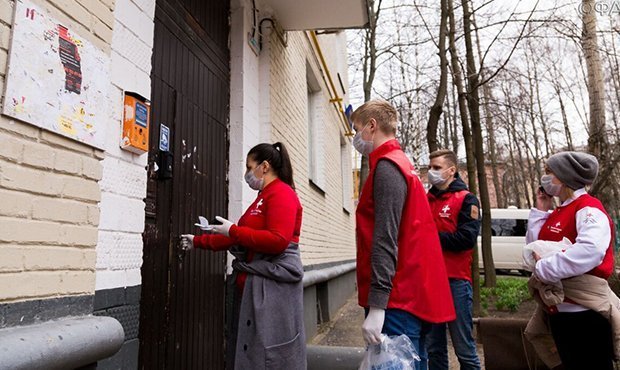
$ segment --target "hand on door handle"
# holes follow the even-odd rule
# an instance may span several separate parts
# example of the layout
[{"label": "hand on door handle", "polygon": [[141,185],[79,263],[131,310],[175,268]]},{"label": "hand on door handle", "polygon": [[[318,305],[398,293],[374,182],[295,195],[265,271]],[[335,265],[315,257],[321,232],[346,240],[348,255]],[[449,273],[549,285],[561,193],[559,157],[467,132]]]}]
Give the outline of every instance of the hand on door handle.
[{"label": "hand on door handle", "polygon": [[183,234],[180,236],[181,240],[181,246],[184,251],[189,251],[193,249],[194,247],[193,241],[194,237],[194,235],[190,234]]}]

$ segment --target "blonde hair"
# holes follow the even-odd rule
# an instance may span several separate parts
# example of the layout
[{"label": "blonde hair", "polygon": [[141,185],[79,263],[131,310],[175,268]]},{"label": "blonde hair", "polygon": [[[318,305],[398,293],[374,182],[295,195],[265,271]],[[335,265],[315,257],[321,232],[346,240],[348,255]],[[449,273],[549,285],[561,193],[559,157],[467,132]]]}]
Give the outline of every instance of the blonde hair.
[{"label": "blonde hair", "polygon": [[573,198],[574,196],[575,191],[564,184],[563,189],[562,187],[561,199],[564,198],[564,200]]},{"label": "blonde hair", "polygon": [[396,110],[391,104],[384,100],[371,100],[358,107],[352,114],[350,119],[354,122],[359,121],[365,125],[369,120],[374,118],[382,132],[389,134],[396,134],[398,117],[398,114]]}]

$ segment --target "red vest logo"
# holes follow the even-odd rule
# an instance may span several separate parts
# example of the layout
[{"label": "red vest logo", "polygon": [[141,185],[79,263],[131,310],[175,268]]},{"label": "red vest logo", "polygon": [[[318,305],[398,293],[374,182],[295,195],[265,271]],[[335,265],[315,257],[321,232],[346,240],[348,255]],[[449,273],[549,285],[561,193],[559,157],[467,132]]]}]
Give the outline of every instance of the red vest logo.
[{"label": "red vest logo", "polygon": [[441,210],[441,211],[439,214],[440,217],[447,218],[451,217],[451,213],[448,212],[451,210],[451,209],[449,205],[445,205]]},{"label": "red vest logo", "polygon": [[552,232],[557,233],[562,233],[561,222],[557,222],[554,226],[549,226],[549,230]]},{"label": "red vest logo", "polygon": [[249,213],[253,216],[256,216],[262,214],[262,210],[258,209],[264,204],[263,199],[260,199],[257,203],[255,209],[254,209]]}]

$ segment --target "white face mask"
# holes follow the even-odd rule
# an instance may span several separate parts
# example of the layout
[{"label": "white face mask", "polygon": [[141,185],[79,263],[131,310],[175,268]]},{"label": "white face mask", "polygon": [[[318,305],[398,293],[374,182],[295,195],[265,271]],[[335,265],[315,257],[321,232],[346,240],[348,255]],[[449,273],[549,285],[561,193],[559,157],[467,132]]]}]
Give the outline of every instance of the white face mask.
[{"label": "white face mask", "polygon": [[245,175],[244,178],[246,182],[249,186],[251,188],[258,191],[262,190],[264,182],[264,179],[262,178],[259,179],[254,173],[254,171],[260,167],[260,165],[253,170],[248,170]]},{"label": "white face mask", "polygon": [[355,135],[353,141],[353,145],[357,151],[361,153],[363,155],[367,155],[371,153],[374,149],[374,145],[372,139],[371,141],[367,141],[362,139],[362,134],[368,125],[367,123],[366,125],[363,130],[362,130]]},{"label": "white face mask", "polygon": [[443,173],[444,173],[449,170],[445,169],[447,170],[429,170],[428,173],[428,179],[430,184],[434,186],[436,186],[444,184],[447,180],[448,179],[443,178]]},{"label": "white face mask", "polygon": [[551,196],[559,196],[562,190],[563,185],[561,184],[554,184],[552,181],[554,177],[553,175],[547,174],[548,175],[543,175],[541,178],[541,184],[546,193]]}]

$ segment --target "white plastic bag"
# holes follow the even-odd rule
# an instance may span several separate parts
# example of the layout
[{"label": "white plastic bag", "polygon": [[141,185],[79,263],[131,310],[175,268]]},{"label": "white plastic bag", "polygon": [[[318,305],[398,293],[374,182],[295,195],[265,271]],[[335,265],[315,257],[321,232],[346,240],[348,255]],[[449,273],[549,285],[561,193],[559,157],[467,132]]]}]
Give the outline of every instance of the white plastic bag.
[{"label": "white plastic bag", "polygon": [[382,343],[368,346],[366,353],[358,370],[414,370],[416,362],[421,361],[411,341],[406,335],[394,336],[389,337],[382,334]]},{"label": "white plastic bag", "polygon": [[572,244],[570,240],[564,237],[563,240],[558,242],[538,240],[528,244],[523,248],[523,268],[533,273],[535,268],[536,260],[534,259],[533,252],[536,252],[541,258],[545,258],[566,250],[570,248]]}]

